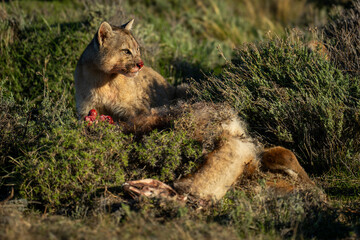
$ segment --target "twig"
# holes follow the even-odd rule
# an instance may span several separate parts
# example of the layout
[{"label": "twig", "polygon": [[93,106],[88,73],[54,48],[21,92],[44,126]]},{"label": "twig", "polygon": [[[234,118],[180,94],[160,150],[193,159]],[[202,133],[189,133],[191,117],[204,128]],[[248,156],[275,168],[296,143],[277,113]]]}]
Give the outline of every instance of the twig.
[{"label": "twig", "polygon": [[0,201],[0,205],[5,205],[9,200],[13,198],[14,194],[14,188],[12,187],[10,195],[4,200],[1,202]]}]

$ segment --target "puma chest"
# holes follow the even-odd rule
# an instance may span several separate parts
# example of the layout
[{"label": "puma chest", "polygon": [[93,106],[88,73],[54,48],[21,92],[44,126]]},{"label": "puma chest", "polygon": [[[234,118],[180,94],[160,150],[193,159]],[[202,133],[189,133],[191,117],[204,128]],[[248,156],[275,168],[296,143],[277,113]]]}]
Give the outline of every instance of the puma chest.
[{"label": "puma chest", "polygon": [[116,104],[117,103],[133,103],[146,100],[148,98],[145,93],[141,85],[132,79],[125,79],[121,78],[119,79],[114,79],[99,87],[95,91],[96,98],[101,102],[105,104],[110,103]]}]

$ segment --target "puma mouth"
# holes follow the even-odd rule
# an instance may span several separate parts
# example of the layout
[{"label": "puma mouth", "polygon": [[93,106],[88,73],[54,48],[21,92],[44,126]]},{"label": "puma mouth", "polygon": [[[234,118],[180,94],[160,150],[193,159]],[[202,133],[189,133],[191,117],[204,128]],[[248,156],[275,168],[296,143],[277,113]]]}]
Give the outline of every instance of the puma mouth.
[{"label": "puma mouth", "polygon": [[134,77],[138,75],[139,71],[135,72],[131,72],[123,74],[127,77]]},{"label": "puma mouth", "polygon": [[136,67],[131,68],[129,72],[131,73],[135,73],[140,71],[142,69],[140,68],[136,66]]},{"label": "puma mouth", "polygon": [[140,68],[136,66],[136,67],[131,68],[129,72],[125,73],[124,75],[128,77],[133,77],[137,76],[137,75],[141,69],[142,68]]},{"label": "puma mouth", "polygon": [[137,67],[134,67],[128,70],[126,70],[122,68],[115,67],[109,72],[116,74],[122,74],[128,77],[133,77],[137,76],[137,75],[141,69],[142,68],[140,68],[136,66]]}]

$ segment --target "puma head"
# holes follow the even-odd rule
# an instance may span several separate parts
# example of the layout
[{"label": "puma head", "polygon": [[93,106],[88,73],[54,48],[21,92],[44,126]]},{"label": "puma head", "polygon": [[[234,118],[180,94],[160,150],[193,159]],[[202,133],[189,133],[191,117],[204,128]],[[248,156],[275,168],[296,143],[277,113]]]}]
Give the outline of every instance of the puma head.
[{"label": "puma head", "polygon": [[133,19],[120,27],[114,26],[106,22],[102,22],[96,34],[94,43],[97,50],[97,66],[104,72],[110,74],[122,74],[128,77],[133,77],[137,75],[144,65],[144,64],[140,57],[140,48],[138,43],[131,33],[131,29],[134,21]]}]

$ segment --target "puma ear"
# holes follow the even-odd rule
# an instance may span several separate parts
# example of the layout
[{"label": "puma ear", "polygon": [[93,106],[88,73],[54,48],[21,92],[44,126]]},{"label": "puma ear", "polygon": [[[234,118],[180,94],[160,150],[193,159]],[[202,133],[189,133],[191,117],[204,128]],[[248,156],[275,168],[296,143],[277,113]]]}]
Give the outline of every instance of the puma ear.
[{"label": "puma ear", "polygon": [[121,27],[125,29],[130,31],[134,22],[134,19],[131,20],[123,25]]},{"label": "puma ear", "polygon": [[112,34],[112,28],[109,23],[105,22],[103,22],[100,26],[98,32],[98,40],[100,45],[104,45],[103,44]]}]

